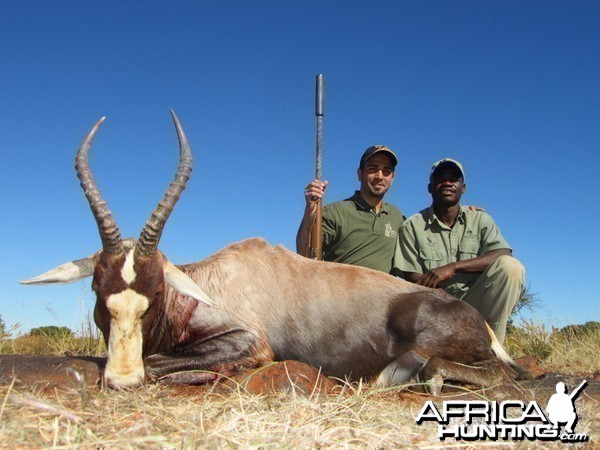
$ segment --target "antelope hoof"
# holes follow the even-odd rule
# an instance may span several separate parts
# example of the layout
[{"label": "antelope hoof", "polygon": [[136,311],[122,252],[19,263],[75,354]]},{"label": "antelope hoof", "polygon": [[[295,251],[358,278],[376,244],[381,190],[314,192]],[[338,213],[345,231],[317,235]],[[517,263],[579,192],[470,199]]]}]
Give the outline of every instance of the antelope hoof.
[{"label": "antelope hoof", "polygon": [[441,395],[442,388],[444,384],[444,381],[441,375],[435,374],[428,380],[425,383],[426,388],[430,395],[437,396]]}]

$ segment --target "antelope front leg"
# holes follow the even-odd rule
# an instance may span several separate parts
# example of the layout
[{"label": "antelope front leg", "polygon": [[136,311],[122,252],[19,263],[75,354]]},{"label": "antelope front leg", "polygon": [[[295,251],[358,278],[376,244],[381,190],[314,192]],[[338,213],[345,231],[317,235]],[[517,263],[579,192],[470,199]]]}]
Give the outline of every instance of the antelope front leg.
[{"label": "antelope front leg", "polygon": [[487,387],[503,383],[512,380],[514,377],[509,368],[500,360],[496,358],[477,363],[477,366],[463,364],[454,362],[435,356],[430,358],[420,371],[417,378],[421,381],[425,382],[433,395],[439,395],[443,386],[444,380],[452,380],[467,384],[474,384],[483,387]]},{"label": "antelope front leg", "polygon": [[144,359],[145,374],[152,380],[174,384],[202,384],[215,381],[222,376],[230,376],[245,369],[256,367],[273,360],[273,352],[268,344],[251,333],[240,329],[234,329],[210,338],[175,349],[174,352],[155,354]]}]

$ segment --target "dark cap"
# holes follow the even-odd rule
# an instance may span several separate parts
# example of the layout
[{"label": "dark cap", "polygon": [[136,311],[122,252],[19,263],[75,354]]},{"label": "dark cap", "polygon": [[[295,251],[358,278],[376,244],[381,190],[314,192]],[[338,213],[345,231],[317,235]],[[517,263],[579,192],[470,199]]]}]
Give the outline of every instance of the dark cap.
[{"label": "dark cap", "polygon": [[449,158],[444,158],[434,163],[431,169],[430,174],[430,179],[434,175],[437,170],[444,166],[452,166],[456,168],[461,173],[464,183],[465,181],[465,175],[463,167],[461,163],[453,159]]},{"label": "dark cap", "polygon": [[368,148],[366,150],[362,156],[360,161],[359,168],[362,169],[366,161],[378,153],[385,153],[389,155],[392,160],[392,162],[394,169],[398,162],[398,159],[392,150],[387,147],[383,145],[376,145]]}]

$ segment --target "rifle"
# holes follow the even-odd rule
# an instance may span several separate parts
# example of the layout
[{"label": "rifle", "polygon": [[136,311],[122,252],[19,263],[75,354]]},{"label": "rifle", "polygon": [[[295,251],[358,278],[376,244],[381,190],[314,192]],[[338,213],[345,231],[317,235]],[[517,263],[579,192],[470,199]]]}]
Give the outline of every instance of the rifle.
[{"label": "rifle", "polygon": [[573,390],[569,396],[572,401],[579,393],[582,388],[587,384],[587,380],[583,380],[583,381],[578,387]]},{"label": "rifle", "polygon": [[[322,123],[324,112],[324,78],[322,74],[316,75],[316,96],[315,113],[317,120],[316,147],[316,179],[321,180],[322,176]],[[322,200],[318,198],[316,208],[316,217],[311,229],[309,251],[307,256],[312,259],[321,261],[323,257],[322,250]]]}]

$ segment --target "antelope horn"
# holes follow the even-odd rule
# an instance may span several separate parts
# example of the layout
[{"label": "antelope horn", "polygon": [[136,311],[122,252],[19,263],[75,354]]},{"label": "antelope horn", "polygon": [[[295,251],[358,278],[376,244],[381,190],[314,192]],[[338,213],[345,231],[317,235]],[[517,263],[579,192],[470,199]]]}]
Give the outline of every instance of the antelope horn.
[{"label": "antelope horn", "polygon": [[90,206],[98,227],[104,252],[112,254],[118,254],[124,251],[122,239],[118,228],[99,191],[91,173],[88,162],[88,153],[95,134],[105,119],[103,116],[93,127],[82,143],[77,154],[75,166],[79,180]]},{"label": "antelope horn", "polygon": [[192,157],[189,145],[178,119],[173,110],[170,111],[177,131],[180,150],[180,163],[174,180],[171,184],[164,197],[152,214],[150,218],[146,223],[141,233],[135,249],[135,256],[142,257],[147,257],[153,255],[157,250],[158,246],[165,224],[181,194],[185,188],[192,169]]}]

